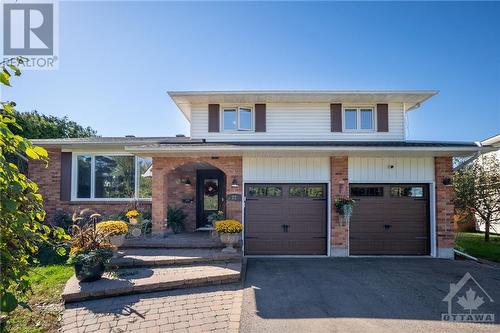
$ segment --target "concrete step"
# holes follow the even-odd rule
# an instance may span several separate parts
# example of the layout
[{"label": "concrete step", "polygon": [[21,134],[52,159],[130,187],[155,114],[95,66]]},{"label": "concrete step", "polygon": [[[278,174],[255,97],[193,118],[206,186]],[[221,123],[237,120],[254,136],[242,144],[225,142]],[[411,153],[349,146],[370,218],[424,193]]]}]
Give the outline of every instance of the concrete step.
[{"label": "concrete step", "polygon": [[240,280],[241,262],[232,262],[207,265],[199,265],[170,267],[138,268],[120,269],[110,274],[106,273],[104,277],[98,281],[92,282],[80,283],[75,276],[71,277],[67,283],[62,294],[63,300],[67,303],[92,299],[109,297],[129,294],[150,292],[164,290],[195,287],[218,284],[234,283]]},{"label": "concrete step", "polygon": [[117,266],[121,268],[128,267],[143,267],[166,266],[175,266],[205,263],[206,264],[221,262],[237,262],[241,260],[241,252],[233,254],[224,253],[219,249],[195,249],[179,248],[175,249],[141,248],[128,248],[119,250],[116,257],[112,258],[111,263],[112,266]]}]

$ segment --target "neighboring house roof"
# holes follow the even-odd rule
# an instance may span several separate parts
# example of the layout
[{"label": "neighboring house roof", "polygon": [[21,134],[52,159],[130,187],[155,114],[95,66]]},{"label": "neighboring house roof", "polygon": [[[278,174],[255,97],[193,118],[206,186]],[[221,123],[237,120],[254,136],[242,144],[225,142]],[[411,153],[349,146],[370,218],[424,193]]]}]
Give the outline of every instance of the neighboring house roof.
[{"label": "neighboring house roof", "polygon": [[439,92],[436,90],[419,90],[397,91],[358,91],[360,90],[346,91],[314,90],[309,91],[299,90],[277,91],[270,90],[266,91],[171,91],[167,92],[188,120],[191,120],[191,104],[228,103],[334,103],[340,101],[344,103],[405,103],[405,112],[419,107],[425,101]]},{"label": "neighboring house roof", "polygon": [[500,147],[500,134],[496,134],[498,135],[493,136],[482,141],[481,140],[481,144],[486,145],[490,145],[496,147]]}]

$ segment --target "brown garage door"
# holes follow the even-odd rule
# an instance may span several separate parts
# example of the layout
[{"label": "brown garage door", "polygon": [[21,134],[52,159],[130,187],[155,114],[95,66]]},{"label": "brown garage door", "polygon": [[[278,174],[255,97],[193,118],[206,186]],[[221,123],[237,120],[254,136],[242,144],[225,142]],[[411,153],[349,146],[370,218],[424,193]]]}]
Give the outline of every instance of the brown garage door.
[{"label": "brown garage door", "polygon": [[424,184],[394,184],[386,185],[376,184],[356,185],[350,187],[351,197],[356,200],[350,226],[350,254],[355,255],[428,255],[430,251],[429,222],[429,213],[428,186]]},{"label": "brown garage door", "polygon": [[326,255],[326,248],[327,190],[326,184],[247,184],[245,190],[246,195],[245,210],[245,254],[254,255]]}]

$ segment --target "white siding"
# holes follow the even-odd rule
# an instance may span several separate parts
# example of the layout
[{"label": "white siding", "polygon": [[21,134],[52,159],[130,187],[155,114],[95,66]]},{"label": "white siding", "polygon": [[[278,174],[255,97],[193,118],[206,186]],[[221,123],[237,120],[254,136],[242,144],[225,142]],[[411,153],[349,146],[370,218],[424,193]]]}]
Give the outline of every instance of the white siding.
[{"label": "white siding", "polygon": [[311,158],[303,157],[279,157],[275,158],[263,157],[243,157],[243,178],[244,182],[320,182],[330,182],[330,157],[315,157]]},{"label": "white siding", "polygon": [[[389,158],[367,157],[349,157],[348,164],[348,168],[349,182],[354,183],[378,183],[389,182],[387,183],[402,182],[428,183],[434,181],[434,157],[399,157]],[[389,168],[392,164],[395,168]]]},{"label": "white siding", "polygon": [[[267,104],[267,115],[266,132],[261,133],[247,132],[230,132],[208,133],[208,105],[192,105],[191,138],[204,138],[208,141],[345,141],[355,140],[362,141],[376,140],[389,141],[405,140],[404,112],[402,103],[389,103],[389,132],[331,133],[330,105],[321,103],[310,103],[306,104]],[[352,105],[344,104],[344,107],[351,106],[375,106],[373,105]]]}]

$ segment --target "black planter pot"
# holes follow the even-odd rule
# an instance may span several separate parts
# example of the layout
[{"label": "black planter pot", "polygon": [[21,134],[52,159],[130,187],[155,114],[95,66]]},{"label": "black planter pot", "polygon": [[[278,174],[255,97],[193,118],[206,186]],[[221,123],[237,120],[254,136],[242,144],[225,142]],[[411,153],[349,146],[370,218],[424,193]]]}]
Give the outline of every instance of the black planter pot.
[{"label": "black planter pot", "polygon": [[104,273],[105,269],[104,263],[100,262],[92,266],[80,264],[74,264],[75,274],[77,278],[80,282],[90,282],[95,281],[100,279]]}]

